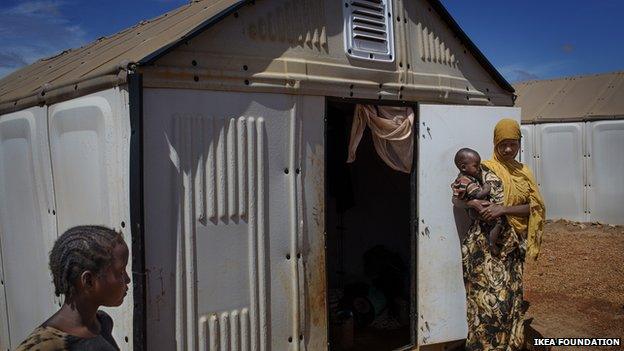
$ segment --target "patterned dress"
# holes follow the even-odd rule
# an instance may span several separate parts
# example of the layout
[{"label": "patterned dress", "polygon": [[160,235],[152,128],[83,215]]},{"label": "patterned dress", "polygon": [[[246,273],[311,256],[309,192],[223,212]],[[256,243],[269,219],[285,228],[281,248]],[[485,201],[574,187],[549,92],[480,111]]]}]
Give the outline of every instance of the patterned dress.
[{"label": "patterned dress", "polygon": [[[467,302],[467,311],[468,333],[466,345],[466,350],[521,350],[524,342],[523,329],[524,315],[523,306],[523,288],[522,284],[523,266],[526,250],[526,239],[517,235],[513,228],[506,223],[499,237],[502,243],[501,253],[498,257],[491,255],[486,233],[483,233],[480,224],[475,219],[462,243],[462,257],[463,271]],[[483,174],[483,181],[491,185],[491,195],[493,202],[503,205],[503,186],[501,180],[495,174],[484,167]]]},{"label": "patterned dress", "polygon": [[118,351],[119,348],[112,336],[113,321],[109,315],[102,311],[98,311],[96,316],[101,326],[100,334],[95,337],[89,338],[83,338],[71,335],[64,332],[48,326],[42,326],[38,327],[17,347],[16,351]]}]

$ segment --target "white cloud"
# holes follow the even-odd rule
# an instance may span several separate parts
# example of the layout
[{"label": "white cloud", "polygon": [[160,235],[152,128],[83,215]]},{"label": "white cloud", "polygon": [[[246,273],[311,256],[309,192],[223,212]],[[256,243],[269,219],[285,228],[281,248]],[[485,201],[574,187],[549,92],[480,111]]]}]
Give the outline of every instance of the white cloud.
[{"label": "white cloud", "polygon": [[12,52],[0,52],[0,68],[5,67],[11,67],[23,65],[26,65],[27,63],[23,58],[22,56],[16,53]]},{"label": "white cloud", "polygon": [[530,80],[543,79],[551,77],[567,67],[572,63],[569,61],[553,61],[551,62],[547,62],[536,64],[531,64],[517,63],[503,66],[499,68],[500,73],[509,81],[513,83],[523,81]]},{"label": "white cloud", "polygon": [[83,45],[88,39],[85,30],[78,25],[72,24],[63,14],[62,7],[64,3],[60,1],[40,0],[36,1],[24,1],[12,7],[0,10],[0,78],[26,64],[30,64],[38,59],[54,55],[66,49]]},{"label": "white cloud", "polygon": [[58,1],[25,1],[9,9],[6,13],[10,14],[19,15],[34,16],[47,17],[51,16],[54,17],[60,17],[61,12],[59,11],[59,7],[65,3]]}]

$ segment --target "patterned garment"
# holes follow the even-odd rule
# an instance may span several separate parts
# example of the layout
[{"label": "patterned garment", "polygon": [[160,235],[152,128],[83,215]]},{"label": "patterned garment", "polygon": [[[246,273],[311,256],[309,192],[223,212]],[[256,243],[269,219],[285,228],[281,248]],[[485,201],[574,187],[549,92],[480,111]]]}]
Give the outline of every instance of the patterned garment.
[{"label": "patterned garment", "polygon": [[[465,201],[471,200],[475,199],[478,194],[482,189],[482,184],[478,179],[467,174],[459,173],[455,181],[450,185],[453,192],[453,197]],[[500,217],[495,220],[488,223],[479,218],[479,214],[474,209],[470,208],[466,210],[471,219],[480,219],[483,232],[489,232],[497,224],[504,225],[505,217]],[[492,202],[498,202],[492,195],[488,195],[484,200],[489,200]]]},{"label": "patterned garment", "polygon": [[481,185],[479,181],[475,178],[469,175],[459,173],[455,181],[451,184],[451,188],[453,191],[453,197],[462,200],[470,200],[474,198],[481,190]]},{"label": "patterned garment", "polygon": [[[474,221],[462,243],[462,260],[467,302],[467,310],[468,334],[466,344],[466,350],[503,350],[510,351],[522,349],[524,340],[523,327],[524,322],[522,274],[526,248],[525,239],[519,237],[506,221],[500,236],[502,247],[499,257],[491,255],[486,233],[483,233],[478,221]],[[503,189],[501,180],[491,171],[484,169],[483,174],[483,180],[491,185],[491,196],[493,201],[499,204],[503,203]]]},{"label": "patterned garment", "polygon": [[48,326],[41,326],[37,328],[30,334],[26,340],[19,345],[16,351],[29,351],[33,350],[42,351],[71,351],[75,350],[86,351],[118,351],[119,349],[111,334],[113,325],[113,321],[109,315],[102,311],[97,311],[97,317],[101,326],[101,331],[98,336],[91,338],[82,338],[74,336]]}]

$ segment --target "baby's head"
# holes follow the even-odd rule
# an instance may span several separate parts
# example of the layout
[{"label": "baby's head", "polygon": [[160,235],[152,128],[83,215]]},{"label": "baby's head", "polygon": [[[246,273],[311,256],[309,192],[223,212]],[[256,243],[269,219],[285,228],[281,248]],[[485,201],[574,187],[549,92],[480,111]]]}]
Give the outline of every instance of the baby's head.
[{"label": "baby's head", "polygon": [[478,178],[480,177],[481,168],[480,164],[481,160],[480,156],[475,150],[468,148],[461,148],[456,154],[454,160],[455,164],[460,171],[465,174]]}]

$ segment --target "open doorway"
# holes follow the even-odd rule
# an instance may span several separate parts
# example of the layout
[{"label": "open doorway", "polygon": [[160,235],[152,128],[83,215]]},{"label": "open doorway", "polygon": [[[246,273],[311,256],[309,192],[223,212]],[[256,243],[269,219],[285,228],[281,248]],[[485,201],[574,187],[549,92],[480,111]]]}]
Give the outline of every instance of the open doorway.
[{"label": "open doorway", "polygon": [[375,151],[370,131],[366,129],[358,148],[356,161],[350,164],[346,163],[348,153],[349,137],[355,107],[354,103],[328,101],[326,128],[326,231],[329,325],[329,342],[331,351],[382,351],[399,349],[412,343],[412,315],[414,267],[410,222],[412,220],[410,175],[393,170],[382,161]]}]

